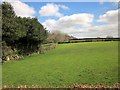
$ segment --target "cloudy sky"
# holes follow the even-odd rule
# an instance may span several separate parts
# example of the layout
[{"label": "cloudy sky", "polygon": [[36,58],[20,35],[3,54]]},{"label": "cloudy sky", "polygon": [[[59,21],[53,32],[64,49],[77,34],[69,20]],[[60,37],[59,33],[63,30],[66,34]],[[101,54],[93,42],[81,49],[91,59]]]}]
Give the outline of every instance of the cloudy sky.
[{"label": "cloudy sky", "polygon": [[12,5],[17,16],[26,17],[35,17],[43,24],[45,28],[50,31],[57,30],[68,34],[78,38],[82,38],[97,37],[102,37],[111,36],[118,37],[118,7],[117,3],[111,2],[22,2],[18,0],[15,1],[9,0]]}]

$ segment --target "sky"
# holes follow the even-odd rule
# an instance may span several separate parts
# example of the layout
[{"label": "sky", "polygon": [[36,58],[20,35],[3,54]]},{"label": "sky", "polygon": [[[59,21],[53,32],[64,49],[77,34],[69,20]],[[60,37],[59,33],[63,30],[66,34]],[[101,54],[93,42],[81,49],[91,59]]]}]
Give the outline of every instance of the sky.
[{"label": "sky", "polygon": [[26,17],[34,17],[38,18],[39,22],[49,31],[51,32],[55,30],[55,31],[57,30],[64,33],[71,35],[78,38],[85,38],[100,37],[104,37],[109,36],[118,37],[118,4],[114,2],[23,2],[19,0],[14,1],[6,0],[11,3],[17,16]]}]

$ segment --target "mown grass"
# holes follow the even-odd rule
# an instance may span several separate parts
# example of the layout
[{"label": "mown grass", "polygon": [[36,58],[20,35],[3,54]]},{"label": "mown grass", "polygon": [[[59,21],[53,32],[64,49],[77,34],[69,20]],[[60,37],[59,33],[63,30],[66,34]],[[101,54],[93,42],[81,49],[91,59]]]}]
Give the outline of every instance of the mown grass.
[{"label": "mown grass", "polygon": [[58,45],[55,49],[51,50],[46,53],[32,56],[31,57],[27,57],[23,60],[19,61],[11,61],[4,64],[3,65],[3,85],[10,85],[8,86],[14,85],[15,87],[21,85],[27,85],[29,86],[34,85],[38,85],[42,87],[67,87],[74,84],[75,83],[90,85],[91,84],[96,85],[94,84],[100,83],[108,85],[112,85],[117,82],[118,82],[118,42],[87,42],[85,43],[80,43],[64,44]]}]

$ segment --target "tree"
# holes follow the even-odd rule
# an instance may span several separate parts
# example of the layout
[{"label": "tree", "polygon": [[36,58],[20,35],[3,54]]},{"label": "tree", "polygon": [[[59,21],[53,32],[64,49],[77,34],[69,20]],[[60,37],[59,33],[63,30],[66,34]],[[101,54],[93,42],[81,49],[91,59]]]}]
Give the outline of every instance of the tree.
[{"label": "tree", "polygon": [[69,40],[71,37],[69,35],[56,30],[57,31],[54,31],[50,33],[49,34],[48,39],[47,37],[48,42],[52,42],[56,43],[61,42],[65,42],[69,41]]},{"label": "tree", "polygon": [[113,38],[113,36],[106,36],[106,38]]},{"label": "tree", "polygon": [[24,18],[25,21],[24,24],[26,31],[26,36],[21,38],[20,38],[18,43],[20,44],[17,46],[21,48],[19,49],[23,51],[20,51],[21,53],[26,54],[31,54],[33,52],[39,51],[38,50],[43,42],[46,40],[47,36],[47,32],[43,27],[38,21],[36,18],[31,18],[33,19],[28,18]]},{"label": "tree", "polygon": [[[2,38],[4,43],[2,43],[4,48],[3,47],[3,52],[7,50],[7,48],[11,49],[12,52],[13,50],[13,53],[16,49],[17,50],[17,54],[22,55],[26,55],[31,54],[39,50],[39,46],[46,40],[47,36],[47,29],[46,31],[42,25],[41,25],[37,19],[38,18],[29,18],[31,17],[26,18],[18,17],[16,16],[12,6],[8,3],[7,2],[3,2],[1,6],[2,6],[2,32],[3,30],[2,34]],[[7,54],[4,54],[4,56],[7,56],[8,52]]]},{"label": "tree", "polygon": [[112,41],[113,40],[113,36],[106,36],[106,40],[104,41]]},{"label": "tree", "polygon": [[23,30],[24,26],[25,25],[21,24],[22,20],[23,19],[19,18],[16,16],[12,6],[8,3],[7,2],[3,2],[2,7],[2,22],[3,20],[2,25],[2,32],[3,40],[4,40],[8,43],[10,43],[11,41],[11,43],[15,41],[13,40],[17,40],[22,37],[25,36],[25,32],[24,28]]}]

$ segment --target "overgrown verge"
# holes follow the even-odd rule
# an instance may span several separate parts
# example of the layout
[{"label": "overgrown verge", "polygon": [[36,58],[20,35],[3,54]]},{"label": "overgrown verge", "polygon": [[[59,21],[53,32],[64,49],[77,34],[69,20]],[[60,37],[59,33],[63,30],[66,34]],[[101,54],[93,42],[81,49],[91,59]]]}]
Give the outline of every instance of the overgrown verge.
[{"label": "overgrown verge", "polygon": [[[11,47],[6,45],[6,43],[4,42],[5,45],[3,45],[2,50],[3,48],[2,53],[3,53],[2,58],[3,62],[9,61],[12,60],[17,60],[24,59],[24,56],[26,55],[20,55],[15,48],[14,50],[12,49],[11,48]],[[27,55],[30,56],[36,54],[42,54],[52,49],[55,49],[57,45],[57,43],[48,43],[50,44],[45,44],[41,45],[37,51],[30,54]]]},{"label": "overgrown verge", "polygon": [[[83,84],[75,84],[68,87],[60,88],[60,89],[80,89],[80,90],[83,89],[83,90],[120,90],[120,83],[115,83],[113,86],[107,86],[107,85],[103,85],[103,84],[97,84],[97,85],[83,85]],[[15,88],[15,89],[43,89],[44,88],[38,85],[27,86],[27,85],[19,85],[20,86],[14,87],[14,86],[3,85],[2,88],[4,90],[4,89],[12,89],[12,88]],[[56,89],[58,89],[57,87]],[[54,88],[55,89],[55,87]],[[51,88],[51,89],[53,89]],[[45,87],[44,87],[45,88]],[[46,87],[47,88],[47,87]]]},{"label": "overgrown verge", "polygon": [[77,83],[69,87],[76,88],[95,88],[108,89],[109,90],[109,88],[113,89],[116,88],[120,88],[120,83],[115,83],[114,85],[110,86],[102,84],[93,85],[89,85],[77,84]]},{"label": "overgrown verge", "polygon": [[3,62],[11,60],[18,60],[24,57],[21,55],[21,56],[18,54],[16,49],[13,50],[11,47],[12,46],[7,46],[5,41],[3,41],[2,44],[2,60]]}]

